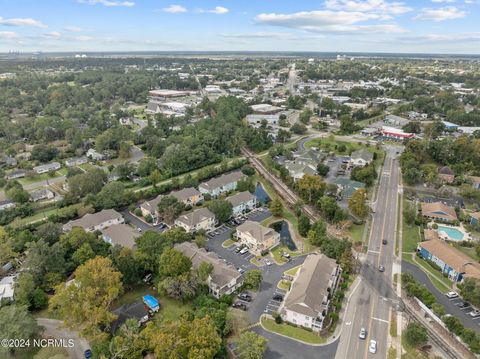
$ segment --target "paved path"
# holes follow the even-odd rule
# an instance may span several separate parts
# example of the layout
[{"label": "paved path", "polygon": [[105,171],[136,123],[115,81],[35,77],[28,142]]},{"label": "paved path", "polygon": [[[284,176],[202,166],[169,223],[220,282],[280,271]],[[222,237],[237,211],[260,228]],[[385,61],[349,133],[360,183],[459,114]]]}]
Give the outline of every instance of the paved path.
[{"label": "paved path", "polygon": [[44,328],[44,334],[50,336],[60,339],[74,339],[74,346],[71,348],[67,348],[68,353],[70,359],[84,359],[84,351],[90,348],[89,344],[85,339],[81,338],[77,332],[65,328],[63,322],[59,320],[50,319],[46,318],[38,318],[37,321],[38,325]]}]

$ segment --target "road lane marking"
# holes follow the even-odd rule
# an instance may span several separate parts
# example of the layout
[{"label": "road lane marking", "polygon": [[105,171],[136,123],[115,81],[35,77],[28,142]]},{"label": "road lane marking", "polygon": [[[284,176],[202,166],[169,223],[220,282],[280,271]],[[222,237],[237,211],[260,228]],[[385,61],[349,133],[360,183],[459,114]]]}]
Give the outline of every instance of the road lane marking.
[{"label": "road lane marking", "polygon": [[371,317],[371,319],[386,323],[388,324],[389,322],[390,321],[386,320],[374,317]]},{"label": "road lane marking", "polygon": [[380,254],[380,251],[370,250],[368,250],[368,252],[376,254]]}]

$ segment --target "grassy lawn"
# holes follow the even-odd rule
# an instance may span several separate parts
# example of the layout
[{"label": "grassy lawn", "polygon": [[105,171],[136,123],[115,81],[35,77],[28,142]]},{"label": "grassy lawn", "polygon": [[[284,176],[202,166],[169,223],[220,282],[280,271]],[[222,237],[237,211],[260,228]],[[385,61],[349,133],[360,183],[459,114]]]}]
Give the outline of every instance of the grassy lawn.
[{"label": "grassy lawn", "polygon": [[43,219],[47,219],[49,215],[60,213],[65,210],[69,210],[72,208],[77,208],[83,207],[81,203],[77,204],[74,204],[70,206],[62,208],[56,208],[56,207],[49,209],[43,209],[31,216],[23,218],[17,218],[8,225],[9,227],[16,228],[26,225],[33,222],[42,220]]},{"label": "grassy lawn", "polygon": [[419,227],[414,225],[410,226],[405,223],[403,223],[402,233],[403,235],[403,246],[402,251],[405,252],[415,252],[417,248],[417,244],[421,241],[420,231]]},{"label": "grassy lawn", "polygon": [[444,277],[441,273],[437,271],[422,260],[417,258],[414,262],[410,255],[406,255],[401,258],[404,260],[415,265],[424,271],[434,286],[441,292],[445,292],[451,290],[452,283],[449,279]]},{"label": "grassy lawn", "polygon": [[145,294],[150,294],[156,297],[160,303],[160,312],[156,315],[155,320],[161,322],[177,320],[181,314],[192,309],[192,308],[189,304],[185,304],[179,301],[160,295],[155,291],[149,287],[145,286],[139,286],[125,293],[112,304],[112,308],[117,308],[123,305],[132,303],[141,299]]},{"label": "grassy lawn", "polygon": [[285,263],[288,261],[281,255],[285,252],[288,253],[292,257],[299,256],[301,253],[297,251],[291,251],[287,246],[283,245],[278,245],[270,251],[271,254],[275,260],[279,263]]},{"label": "grassy lawn", "polygon": [[[374,163],[378,164],[383,162],[384,150],[378,149],[374,146],[370,145],[367,146],[366,144],[357,142],[350,142],[337,140],[334,136],[330,136],[326,138],[319,138],[313,139],[305,143],[305,148],[317,147],[329,151],[334,152],[340,155],[348,155],[357,150],[364,148],[373,153],[377,153],[377,159]],[[340,153],[337,149],[339,145],[345,145],[346,151]]]},{"label": "grassy lawn", "polygon": [[314,344],[320,344],[325,343],[326,339],[321,337],[313,332],[308,331],[299,327],[294,327],[290,325],[286,324],[277,324],[274,320],[262,318],[261,322],[263,327],[267,330],[283,335],[290,337],[290,338],[300,340],[307,343]]},{"label": "grassy lawn", "polygon": [[396,314],[392,312],[391,316],[390,327],[390,335],[393,337],[397,337],[397,325]]},{"label": "grassy lawn", "polygon": [[78,166],[79,167],[86,171],[91,171],[95,169],[96,168],[98,168],[90,163],[85,163]]},{"label": "grassy lawn", "polygon": [[256,257],[252,257],[250,260],[251,263],[256,266],[259,267],[262,265],[261,263]]},{"label": "grassy lawn", "polygon": [[390,347],[388,351],[388,354],[387,359],[396,359],[396,352],[397,354],[396,348]]},{"label": "grassy lawn", "polygon": [[58,177],[65,175],[66,175],[67,170],[64,168],[61,169],[55,172],[53,176],[48,173],[44,173],[39,175],[37,175],[34,177],[27,177],[18,179],[18,182],[22,184],[23,185],[27,185],[35,183],[41,181],[49,180]]},{"label": "grassy lawn", "polygon": [[365,228],[365,224],[360,225],[354,224],[353,224],[348,231],[350,237],[354,243],[361,243],[363,235]]},{"label": "grassy lawn", "polygon": [[283,290],[288,291],[290,290],[291,284],[293,282],[286,280],[281,280],[278,284],[277,286],[278,288]]},{"label": "grassy lawn", "polygon": [[291,269],[284,272],[286,275],[295,276],[298,271],[299,270],[301,266],[296,266],[298,267],[291,268]]},{"label": "grassy lawn", "polygon": [[235,244],[236,242],[231,239],[229,239],[225,241],[222,244],[222,245],[224,248],[228,248]]}]

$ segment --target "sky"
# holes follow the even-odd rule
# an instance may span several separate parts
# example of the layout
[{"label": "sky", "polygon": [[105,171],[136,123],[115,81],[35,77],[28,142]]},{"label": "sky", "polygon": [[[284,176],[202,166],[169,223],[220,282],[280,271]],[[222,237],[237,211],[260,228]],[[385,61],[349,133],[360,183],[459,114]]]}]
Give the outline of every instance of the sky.
[{"label": "sky", "polygon": [[248,0],[0,0],[0,52],[18,51],[22,52],[41,51],[46,52],[69,51],[77,52],[100,51],[302,51],[337,52],[441,53],[480,54],[480,0]]}]

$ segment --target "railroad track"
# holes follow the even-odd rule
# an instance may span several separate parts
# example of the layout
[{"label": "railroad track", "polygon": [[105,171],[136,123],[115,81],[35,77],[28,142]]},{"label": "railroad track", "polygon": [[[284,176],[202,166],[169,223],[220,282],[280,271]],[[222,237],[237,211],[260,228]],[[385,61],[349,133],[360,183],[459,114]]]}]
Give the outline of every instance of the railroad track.
[{"label": "railroad track", "polygon": [[[283,200],[292,208],[296,203],[300,201],[299,196],[292,191],[288,186],[275,176],[271,173],[268,170],[263,164],[252,152],[245,148],[242,148],[241,150],[244,156],[247,157],[250,162],[259,173],[263,177],[270,182],[276,191]],[[314,208],[309,205],[305,205],[301,208],[305,214],[312,222],[316,222],[321,218]]]},{"label": "railroad track", "polygon": [[[428,325],[424,325],[425,329],[426,328],[429,339],[446,354],[448,355],[448,358],[455,359],[464,359],[466,358],[454,350],[448,342],[447,342]],[[423,324],[423,318],[419,317],[421,316],[413,310],[406,304],[404,308],[404,313],[409,317],[414,320]]]}]

